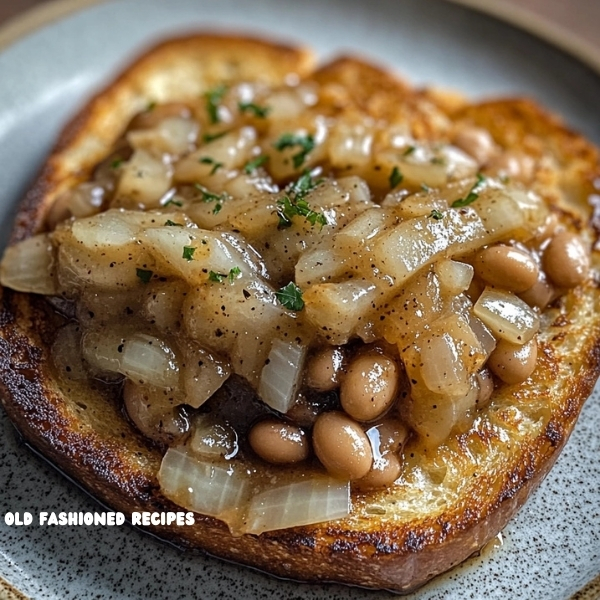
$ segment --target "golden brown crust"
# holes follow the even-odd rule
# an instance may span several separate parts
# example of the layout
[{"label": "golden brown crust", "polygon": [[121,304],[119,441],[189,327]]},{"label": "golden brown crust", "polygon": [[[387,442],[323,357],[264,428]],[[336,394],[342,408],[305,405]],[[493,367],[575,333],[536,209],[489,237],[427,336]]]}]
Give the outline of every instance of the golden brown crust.
[{"label": "golden brown crust", "polygon": [[[541,357],[534,375],[523,385],[502,388],[475,427],[434,452],[423,451],[416,461],[408,460],[404,481],[389,491],[354,494],[354,514],[342,521],[234,538],[220,521],[197,515],[195,527],[155,527],[155,532],[164,538],[288,578],[312,581],[331,581],[407,592],[468,557],[498,533],[548,472],[570,434],[582,406],[593,387],[600,370],[600,326],[593,317],[600,309],[600,293],[593,281],[569,293],[549,317],[540,341]],[[0,383],[3,406],[26,440],[99,499],[118,510],[174,510],[174,505],[160,494],[156,476],[162,454],[130,425],[117,404],[94,390],[62,389],[50,366],[48,313],[42,300],[7,290],[0,290]],[[25,238],[41,228],[45,212],[61,191],[86,177],[95,163],[104,156],[133,114],[152,101],[182,100],[223,79],[260,76],[276,83],[293,71],[305,76],[310,68],[309,53],[253,40],[200,36],[166,42],[134,64],[104,92],[98,95],[68,126],[18,214],[13,239]],[[598,150],[529,101],[497,101],[448,111],[453,120],[465,120],[488,127],[503,147],[546,145],[561,162],[568,182],[577,181],[583,190],[598,173]],[[340,104],[353,103],[370,114],[392,120],[399,110],[412,110],[414,99],[407,85],[367,64],[346,57],[318,70],[313,77],[335,94],[335,82],[358,84],[355,97],[340,97]],[[417,511],[413,499],[421,492],[410,477],[413,472],[432,473],[441,462],[461,473],[460,481],[437,486],[447,503],[433,510],[430,504]],[[182,60],[205,88],[183,89],[160,77],[180,67]],[[395,508],[397,501],[412,501],[410,511]],[[582,205],[578,213],[589,218],[589,209]],[[511,448],[502,441],[509,435]]]}]

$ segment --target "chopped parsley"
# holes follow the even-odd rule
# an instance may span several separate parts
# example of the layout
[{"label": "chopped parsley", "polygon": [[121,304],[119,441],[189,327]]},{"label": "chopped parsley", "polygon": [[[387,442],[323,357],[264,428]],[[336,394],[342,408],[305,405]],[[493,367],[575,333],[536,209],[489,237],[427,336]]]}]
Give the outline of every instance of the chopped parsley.
[{"label": "chopped parsley", "polygon": [[433,209],[430,214],[429,217],[432,218],[436,220],[440,220],[444,217],[443,213],[436,209]]},{"label": "chopped parsley", "polygon": [[261,166],[266,163],[269,159],[269,155],[261,155],[257,157],[248,161],[244,167],[244,172],[247,174],[251,174],[257,170]]},{"label": "chopped parsley", "polygon": [[195,183],[194,187],[200,191],[202,196],[202,201],[206,203],[215,202],[215,205],[213,210],[213,214],[218,214],[222,208],[222,202],[229,198],[226,192],[220,195],[211,192],[199,184]]},{"label": "chopped parsley", "polygon": [[150,279],[152,278],[153,272],[154,271],[138,268],[136,268],[136,274],[139,279],[145,284],[149,283]]},{"label": "chopped parsley", "polygon": [[486,178],[480,172],[477,176],[477,181],[470,190],[466,197],[460,198],[453,202],[451,206],[454,208],[458,208],[470,205],[478,199],[481,186],[485,181]]},{"label": "chopped parsley", "polygon": [[214,133],[213,134],[207,133],[203,134],[202,139],[204,143],[209,143],[213,141],[221,138],[226,135],[229,131],[222,131],[224,132]]},{"label": "chopped parsley", "polygon": [[271,109],[270,107],[260,106],[254,103],[250,102],[239,102],[238,106],[241,113],[252,112],[257,118],[266,118]]},{"label": "chopped parsley", "polygon": [[205,93],[206,107],[209,117],[210,123],[215,124],[220,122],[219,110],[219,106],[227,90],[227,86],[221,85]]},{"label": "chopped parsley", "polygon": [[111,163],[110,165],[111,169],[115,170],[119,168],[125,163],[124,159],[120,157],[116,157]]},{"label": "chopped parsley", "polygon": [[227,278],[231,285],[237,277],[238,278],[241,274],[241,270],[238,266],[231,268],[227,276],[226,274],[218,273],[214,271],[210,270],[208,277],[209,280],[214,282],[221,283]]},{"label": "chopped parsley", "polygon": [[409,156],[411,155],[415,152],[416,148],[414,145],[409,145],[403,153],[403,156]]},{"label": "chopped parsley", "polygon": [[397,166],[394,167],[389,177],[390,188],[393,189],[403,181],[404,177]]},{"label": "chopped parsley", "polygon": [[327,224],[327,220],[324,214],[311,209],[308,202],[306,201],[305,196],[322,182],[322,179],[314,181],[309,172],[305,172],[295,183],[290,186],[289,193],[277,201],[277,215],[279,219],[278,228],[281,229],[291,227],[293,216],[302,216],[313,226],[318,224],[322,227]]},{"label": "chopped parsley", "polygon": [[307,156],[315,147],[315,141],[313,135],[300,135],[289,133],[285,133],[273,144],[274,148],[280,151],[289,148],[299,147],[300,151],[292,156],[294,168],[299,168],[305,161]]},{"label": "chopped parsley", "polygon": [[182,258],[188,260],[186,261],[190,261],[193,260],[193,256],[197,248],[189,246],[184,246],[183,249]]},{"label": "chopped parsley", "polygon": [[150,101],[147,106],[146,108],[146,112],[151,112],[156,108],[157,104],[157,102],[155,101]]},{"label": "chopped parsley", "polygon": [[222,167],[223,167],[223,163],[215,161],[213,158],[206,156],[199,158],[199,162],[203,164],[213,165],[213,167],[211,171],[210,170],[210,175],[211,175],[215,174],[218,169]]},{"label": "chopped parsley", "polygon": [[169,199],[164,205],[165,207],[170,205],[174,205],[180,207],[184,206],[182,205],[184,204],[180,201],[173,198],[174,199]]},{"label": "chopped parsley", "polygon": [[432,164],[439,165],[444,165],[446,164],[444,159],[440,157],[435,157],[430,160],[431,165]]},{"label": "chopped parsley", "polygon": [[428,193],[432,191],[432,188],[424,183],[421,183],[421,187],[420,185],[422,191]]},{"label": "chopped parsley", "polygon": [[170,226],[183,227],[183,224],[178,223],[173,221],[169,219],[165,222],[165,226]]},{"label": "chopped parsley", "polygon": [[275,292],[277,299],[285,308],[295,311],[301,311],[304,307],[304,303],[301,289],[292,282]]}]

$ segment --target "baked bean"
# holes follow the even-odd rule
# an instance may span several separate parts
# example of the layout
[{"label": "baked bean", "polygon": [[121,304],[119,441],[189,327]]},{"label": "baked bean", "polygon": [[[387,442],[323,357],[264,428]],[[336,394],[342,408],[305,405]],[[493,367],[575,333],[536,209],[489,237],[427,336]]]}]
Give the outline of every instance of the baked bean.
[{"label": "baked bean", "polygon": [[493,157],[497,150],[493,139],[489,132],[485,129],[468,125],[463,125],[455,134],[453,140],[454,144],[471,156],[480,164],[485,164]]},{"label": "baked bean", "polygon": [[268,419],[255,424],[249,432],[248,439],[251,447],[258,455],[266,461],[275,464],[288,464],[300,462],[306,459],[309,453],[309,445],[305,432],[298,427],[275,419]]},{"label": "baked bean", "polygon": [[336,411],[321,413],[314,426],[312,439],[315,453],[330,474],[341,479],[354,480],[364,477],[370,471],[373,460],[373,455],[369,439],[358,424],[342,412]]},{"label": "baked bean", "polygon": [[481,409],[488,405],[494,390],[494,383],[491,374],[487,369],[484,369],[475,375],[479,389],[476,401],[476,405],[478,409]]},{"label": "baked bean", "polygon": [[357,483],[357,487],[362,490],[383,488],[391,485],[399,477],[401,470],[401,462],[397,455],[391,452],[389,452],[374,461],[371,469],[366,476],[360,479]]},{"label": "baked bean", "polygon": [[544,273],[540,272],[537,282],[530,288],[519,294],[519,297],[531,307],[536,307],[543,310],[550,302],[554,298],[555,291],[552,285],[547,280]]},{"label": "baked bean", "polygon": [[376,353],[368,353],[356,357],[350,365],[341,385],[340,394],[340,400],[342,407],[350,416],[360,421],[370,421],[385,413],[391,406],[395,399],[399,382],[399,371],[395,362],[386,356]]},{"label": "baked bean", "polygon": [[539,268],[535,260],[527,253],[511,246],[501,245],[495,245],[484,249],[478,253],[474,261],[474,268],[478,276],[490,284],[514,292],[522,292],[530,288],[536,283],[539,273]]},{"label": "baked bean", "polygon": [[319,391],[330,391],[338,387],[341,372],[342,372],[345,353],[339,347],[323,348],[309,359],[307,367],[307,382],[310,387]]},{"label": "baked bean", "polygon": [[[376,428],[379,438],[379,447],[381,452],[389,451],[394,452],[398,452],[404,444],[409,435],[409,431],[406,425],[398,419],[393,417],[387,417],[382,420],[382,422],[369,429],[369,432]],[[367,434],[369,438],[373,442],[372,437]]]},{"label": "baked bean", "polygon": [[590,268],[590,257],[580,238],[572,233],[564,230],[555,234],[543,254],[543,268],[552,282],[559,287],[570,288],[576,287],[586,279]]},{"label": "baked bean", "polygon": [[528,181],[534,176],[535,160],[526,154],[519,152],[506,151],[490,160],[487,166],[490,171],[495,174],[510,178],[518,179]]},{"label": "baked bean", "polygon": [[533,372],[536,366],[537,354],[537,343],[535,338],[521,346],[513,344],[504,340],[500,340],[491,355],[487,364],[493,373],[506,383],[511,384],[515,384],[525,381]]}]

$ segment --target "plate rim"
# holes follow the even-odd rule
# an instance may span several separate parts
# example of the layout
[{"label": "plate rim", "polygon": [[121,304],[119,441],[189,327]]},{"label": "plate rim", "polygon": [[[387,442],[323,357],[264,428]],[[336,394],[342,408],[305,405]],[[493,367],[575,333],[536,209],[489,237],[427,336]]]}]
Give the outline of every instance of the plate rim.
[{"label": "plate rim", "polygon": [[[514,4],[507,4],[493,0],[445,0],[447,3],[457,5],[491,17],[501,22],[515,27],[562,51],[590,68],[595,74],[600,75],[600,47],[587,40],[579,38],[576,33],[544,16]],[[0,26],[0,56],[9,47],[37,31],[93,6],[113,2],[115,0],[51,0],[31,7],[9,19]],[[600,587],[600,573],[572,596],[570,600],[594,600]],[[0,597],[17,600],[28,600],[27,596],[9,581],[0,576]]]}]

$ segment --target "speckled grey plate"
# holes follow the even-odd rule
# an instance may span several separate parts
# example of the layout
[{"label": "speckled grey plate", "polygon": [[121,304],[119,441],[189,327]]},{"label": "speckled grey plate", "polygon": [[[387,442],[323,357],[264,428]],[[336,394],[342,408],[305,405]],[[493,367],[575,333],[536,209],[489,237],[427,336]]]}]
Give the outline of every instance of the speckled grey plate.
[{"label": "speckled grey plate", "polygon": [[[344,50],[365,54],[405,74],[411,81],[459,89],[475,97],[528,94],[563,115],[569,123],[600,144],[600,76],[592,69],[548,43],[514,27],[464,7],[436,0],[122,0],[90,6],[44,27],[12,44],[0,54],[0,234],[5,241],[14,205],[29,184],[61,126],[83,98],[141,49],[159,38],[192,29],[246,31],[309,44],[326,57]],[[94,511],[98,505],[16,442],[11,425],[2,414],[0,426],[0,576],[31,598],[67,599],[230,598],[327,599],[384,598],[390,595],[335,586],[312,586],[287,583],[213,559],[183,554],[127,527],[9,527],[3,523],[6,511],[30,511],[36,519],[41,511]],[[586,405],[577,428],[554,470],[504,533],[504,545],[430,583],[415,596],[424,599],[505,598],[544,598],[548,600],[567,599],[600,574],[600,396],[597,391]],[[7,593],[0,579],[0,597]]]}]

